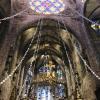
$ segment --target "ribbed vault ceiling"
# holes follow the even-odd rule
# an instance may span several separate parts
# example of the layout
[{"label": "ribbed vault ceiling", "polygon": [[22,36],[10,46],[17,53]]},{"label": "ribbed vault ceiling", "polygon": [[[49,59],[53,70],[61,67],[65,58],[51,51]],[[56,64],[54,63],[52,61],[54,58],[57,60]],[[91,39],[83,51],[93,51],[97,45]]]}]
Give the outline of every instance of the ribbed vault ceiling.
[{"label": "ribbed vault ceiling", "polygon": [[[51,21],[49,20],[43,20],[43,22],[41,23],[43,23],[41,27],[43,27],[39,30],[38,30],[36,34],[33,33],[35,33],[35,31],[36,27],[34,26],[28,29],[21,34],[21,38],[20,43],[21,41],[20,48],[20,53],[23,57],[23,55],[27,49],[31,41],[33,34],[34,34],[34,41],[33,40],[32,45],[25,59],[24,58],[23,66],[29,66],[31,62],[36,63],[37,67],[38,66],[42,63],[41,57],[47,55],[49,55],[52,60],[58,63],[60,59],[66,63],[67,63],[67,57],[65,55],[65,48],[64,46],[65,44],[66,48],[66,50],[71,53],[71,45],[69,41],[70,40],[69,35],[72,35],[68,33],[68,30],[67,32],[63,32],[64,29],[62,28],[59,29],[58,25],[57,27],[57,22],[54,22],[54,20],[52,25],[52,19]],[[46,24],[49,22],[51,24]],[[63,34],[63,38],[62,36],[61,34]],[[63,39],[64,37],[65,39],[65,40]],[[62,25],[61,27],[63,27]],[[64,43],[64,45],[62,44]]]}]

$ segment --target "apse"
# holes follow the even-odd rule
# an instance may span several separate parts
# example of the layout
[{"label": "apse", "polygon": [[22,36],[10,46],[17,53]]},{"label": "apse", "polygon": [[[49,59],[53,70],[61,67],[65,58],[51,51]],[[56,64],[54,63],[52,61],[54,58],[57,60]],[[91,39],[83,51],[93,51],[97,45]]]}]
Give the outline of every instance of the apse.
[{"label": "apse", "polygon": [[[83,68],[85,74],[84,64],[82,65],[80,61],[80,59],[74,47],[75,45],[80,53],[81,53],[81,45],[78,41],[74,36],[75,35],[71,34],[67,29],[66,30],[62,23],[58,23],[57,21],[46,19],[43,20],[41,20],[39,25],[38,22],[36,22],[25,30],[23,32],[20,36],[19,34],[19,50],[20,50],[18,55],[23,56],[28,49],[28,52],[22,63],[21,67],[24,71],[20,73],[24,76],[22,87],[24,84],[24,87],[20,95],[22,100],[29,98],[27,99],[30,100],[66,100],[70,98],[72,99],[70,100],[75,100],[72,98],[76,98],[82,100],[82,97],[80,89],[80,81],[82,76],[83,78],[83,71],[80,73]],[[75,96],[72,95],[74,91],[75,89]],[[34,39],[31,38],[35,37],[34,38]],[[64,38],[65,36],[66,38],[66,39]],[[29,47],[30,45],[30,49]],[[75,67],[74,65],[75,63]]]}]

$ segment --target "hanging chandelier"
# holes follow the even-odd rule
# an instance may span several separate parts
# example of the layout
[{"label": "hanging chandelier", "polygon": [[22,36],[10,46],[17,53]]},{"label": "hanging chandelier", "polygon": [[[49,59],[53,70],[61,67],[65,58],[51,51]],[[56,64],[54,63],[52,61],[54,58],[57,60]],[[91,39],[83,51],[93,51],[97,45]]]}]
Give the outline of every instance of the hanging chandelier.
[{"label": "hanging chandelier", "polygon": [[57,14],[63,11],[64,11],[65,7],[64,1],[62,0],[30,0],[29,5],[30,3],[30,8],[35,12],[33,13],[42,14],[48,15],[53,14]]}]

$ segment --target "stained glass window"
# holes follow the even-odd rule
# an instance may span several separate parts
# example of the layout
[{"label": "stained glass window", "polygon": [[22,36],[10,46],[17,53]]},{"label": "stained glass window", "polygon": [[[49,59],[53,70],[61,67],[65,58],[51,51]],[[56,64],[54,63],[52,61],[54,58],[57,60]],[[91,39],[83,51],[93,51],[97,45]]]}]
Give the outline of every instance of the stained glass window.
[{"label": "stained glass window", "polygon": [[45,66],[43,66],[39,69],[39,73],[46,73],[50,71],[49,67],[44,65]]},{"label": "stained glass window", "polygon": [[50,86],[39,86],[37,90],[37,100],[53,100],[52,93],[51,95],[50,88],[51,90]]},{"label": "stained glass window", "polygon": [[61,71],[61,66],[57,66],[57,70],[56,74],[58,79],[64,79],[64,74],[62,70]]},{"label": "stained glass window", "polygon": [[63,11],[64,11],[65,7],[64,1],[62,0],[30,0],[29,4],[30,4],[31,9],[36,13],[41,14],[57,14]]}]

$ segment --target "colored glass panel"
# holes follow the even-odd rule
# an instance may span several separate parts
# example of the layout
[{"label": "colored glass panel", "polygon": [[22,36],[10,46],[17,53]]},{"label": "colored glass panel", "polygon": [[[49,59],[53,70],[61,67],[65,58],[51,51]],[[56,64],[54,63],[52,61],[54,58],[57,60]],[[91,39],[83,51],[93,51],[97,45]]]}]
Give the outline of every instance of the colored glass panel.
[{"label": "colored glass panel", "polygon": [[35,12],[41,14],[58,14],[58,13],[63,11],[65,9],[65,5],[63,1],[64,0],[30,0],[29,4],[30,4],[31,9]]},{"label": "colored glass panel", "polygon": [[58,84],[55,90],[56,94],[57,97],[61,98],[65,97],[65,89],[64,85],[60,84]]},{"label": "colored glass panel", "polygon": [[56,76],[57,74],[57,79],[64,79],[64,75],[62,70],[61,70],[60,66],[57,66],[57,71]]},{"label": "colored glass panel", "polygon": [[50,86],[40,86],[39,88],[38,86],[37,93],[37,100],[53,100],[52,93],[51,95],[50,88],[51,90]]}]

